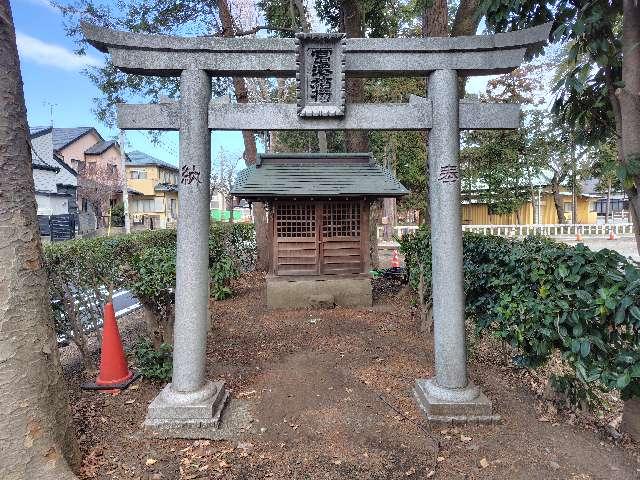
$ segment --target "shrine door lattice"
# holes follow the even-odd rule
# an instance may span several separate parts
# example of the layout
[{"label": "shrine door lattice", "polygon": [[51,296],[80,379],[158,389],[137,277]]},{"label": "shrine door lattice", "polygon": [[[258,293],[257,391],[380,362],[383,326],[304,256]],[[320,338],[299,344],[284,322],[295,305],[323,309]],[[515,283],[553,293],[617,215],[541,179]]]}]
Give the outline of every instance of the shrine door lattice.
[{"label": "shrine door lattice", "polygon": [[362,221],[364,209],[363,201],[340,201],[306,202],[296,201],[294,202],[275,202],[273,211],[274,219],[274,255],[273,270],[278,275],[358,274],[364,271],[362,231],[364,231]]}]

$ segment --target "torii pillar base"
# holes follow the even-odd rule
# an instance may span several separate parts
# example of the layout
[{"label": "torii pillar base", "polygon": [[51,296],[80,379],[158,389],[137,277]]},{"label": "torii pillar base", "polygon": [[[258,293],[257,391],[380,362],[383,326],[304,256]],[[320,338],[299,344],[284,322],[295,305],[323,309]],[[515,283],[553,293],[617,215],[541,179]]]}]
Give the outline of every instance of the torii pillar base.
[{"label": "torii pillar base", "polygon": [[156,398],[149,404],[147,416],[144,422],[145,427],[158,432],[164,437],[181,438],[194,438],[193,431],[203,430],[202,438],[206,438],[205,430],[219,428],[223,410],[227,402],[229,394],[222,381],[212,382],[208,381],[201,390],[191,393],[176,392],[171,388],[171,384],[166,385]]},{"label": "torii pillar base", "polygon": [[434,379],[417,379],[414,391],[416,401],[425,414],[429,421],[440,423],[492,423],[500,420],[500,416],[492,413],[492,404],[488,397],[481,392],[478,387],[470,383],[463,389],[451,389],[440,387]]}]

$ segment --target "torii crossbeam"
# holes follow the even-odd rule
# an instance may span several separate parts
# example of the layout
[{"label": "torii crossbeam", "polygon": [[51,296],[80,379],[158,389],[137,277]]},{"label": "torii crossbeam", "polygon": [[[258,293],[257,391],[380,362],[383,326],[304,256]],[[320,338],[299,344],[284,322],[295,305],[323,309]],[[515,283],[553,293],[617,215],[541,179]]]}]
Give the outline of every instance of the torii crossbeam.
[{"label": "torii crossbeam", "polygon": [[[490,401],[469,381],[466,368],[459,162],[459,129],[516,129],[520,123],[520,106],[469,102],[458,100],[457,77],[507,73],[521,65],[528,50],[542,45],[548,37],[551,23],[534,28],[495,35],[443,38],[346,39],[340,34],[298,34],[296,39],[181,37],[127,33],[85,24],[81,25],[87,41],[101,51],[110,54],[113,65],[126,73],[180,77],[180,100],[151,105],[118,105],[118,122],[121,129],[179,130],[180,134],[180,171],[176,298],[173,379],[150,405],[145,425],[168,430],[168,435],[208,437],[207,427],[217,427],[227,396],[223,383],[205,380],[205,355],[208,326],[208,261],[209,189],[211,130],[428,130],[432,249],[432,281],[435,357],[435,378],[416,381],[415,397],[430,421],[489,421],[494,419]],[[298,104],[225,104],[211,100],[211,76],[296,77],[298,82]],[[407,104],[344,104],[344,76],[359,77],[398,76],[428,76],[428,98],[411,97]]]}]

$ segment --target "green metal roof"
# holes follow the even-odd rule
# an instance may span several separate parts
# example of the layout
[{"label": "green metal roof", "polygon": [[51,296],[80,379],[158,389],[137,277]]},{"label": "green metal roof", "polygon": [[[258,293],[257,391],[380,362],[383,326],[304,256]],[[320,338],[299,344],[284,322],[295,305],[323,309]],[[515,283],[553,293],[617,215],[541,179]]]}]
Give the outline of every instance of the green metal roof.
[{"label": "green metal roof", "polygon": [[405,187],[400,184],[390,172],[376,164],[370,154],[264,154],[260,155],[256,164],[240,172],[230,194],[238,197],[248,199],[329,197],[356,197],[360,196],[379,197],[400,197],[409,193]]}]

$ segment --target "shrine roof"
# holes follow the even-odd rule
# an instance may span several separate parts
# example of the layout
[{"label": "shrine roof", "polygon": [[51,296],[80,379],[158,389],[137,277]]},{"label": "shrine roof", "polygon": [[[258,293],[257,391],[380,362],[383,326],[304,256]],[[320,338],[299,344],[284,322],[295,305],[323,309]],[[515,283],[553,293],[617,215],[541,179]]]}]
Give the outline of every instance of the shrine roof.
[{"label": "shrine roof", "polygon": [[246,199],[298,198],[355,197],[399,197],[409,194],[408,190],[387,170],[376,164],[370,154],[333,154],[263,154],[259,156],[256,165],[251,166],[239,173],[236,182],[231,191],[232,195]]}]

